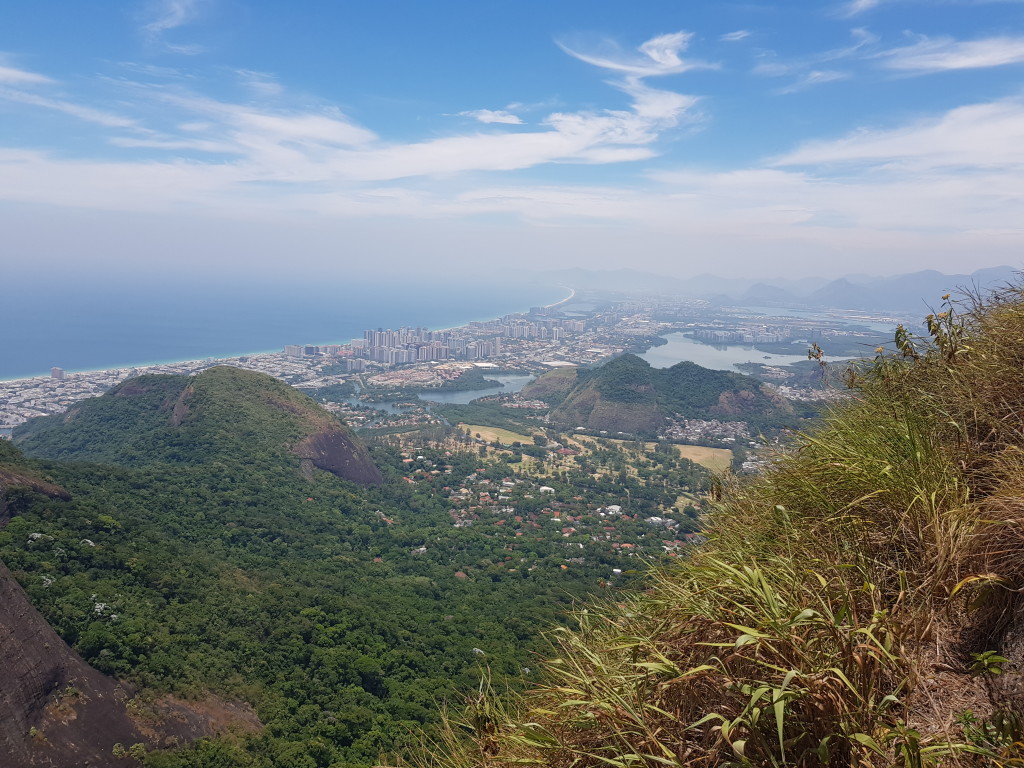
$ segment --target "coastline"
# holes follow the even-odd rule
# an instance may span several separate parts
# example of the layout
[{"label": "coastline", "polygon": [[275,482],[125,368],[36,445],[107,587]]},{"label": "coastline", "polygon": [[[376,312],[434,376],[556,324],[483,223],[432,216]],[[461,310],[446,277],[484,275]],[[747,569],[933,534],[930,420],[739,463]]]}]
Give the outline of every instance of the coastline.
[{"label": "coastline", "polygon": [[[232,354],[172,360],[139,362],[113,365],[102,368],[87,368],[65,369],[67,375],[106,374],[135,369],[142,370],[167,366],[198,365],[208,361],[228,361],[246,357],[282,354],[281,350],[270,350],[254,351]],[[6,384],[39,380],[47,380],[51,377],[46,372],[34,375],[0,378],[0,384]],[[492,316],[487,318],[468,320],[460,324],[443,327],[431,327],[430,331],[450,331],[465,327],[474,322],[484,322],[496,318]],[[570,302],[576,295],[576,290],[570,286],[556,285],[555,287],[564,288],[570,292],[566,298],[552,304],[542,305],[546,310]],[[319,345],[337,344],[337,341],[317,343]],[[523,310],[517,313],[513,312],[508,314],[521,314]]]}]

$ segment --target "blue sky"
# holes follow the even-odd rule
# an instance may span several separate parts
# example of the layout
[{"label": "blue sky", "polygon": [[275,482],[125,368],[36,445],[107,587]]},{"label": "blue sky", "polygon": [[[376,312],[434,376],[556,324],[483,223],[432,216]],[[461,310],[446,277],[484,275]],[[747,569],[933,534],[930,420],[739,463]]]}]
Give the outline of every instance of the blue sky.
[{"label": "blue sky", "polygon": [[960,272],[998,264],[1020,265],[1024,246],[1024,2],[857,0],[850,2],[651,2],[462,0],[288,3],[247,0],[36,0],[0,10],[0,216],[8,274],[160,275],[172,271],[270,279],[362,273],[397,275],[569,267],[638,268],[684,276],[709,271],[724,275],[891,274],[930,267]]}]

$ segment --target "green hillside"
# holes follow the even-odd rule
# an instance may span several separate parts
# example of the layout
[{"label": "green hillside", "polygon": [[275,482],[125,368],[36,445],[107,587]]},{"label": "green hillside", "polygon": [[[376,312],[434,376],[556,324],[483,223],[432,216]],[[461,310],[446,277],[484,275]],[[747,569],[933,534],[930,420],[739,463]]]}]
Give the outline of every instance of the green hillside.
[{"label": "green hillside", "polygon": [[192,377],[153,375],[126,380],[101,397],[81,402],[67,413],[30,421],[15,431],[14,439],[29,456],[102,462],[134,467],[154,463],[193,464],[213,459],[265,464],[290,463],[309,477],[314,466],[361,484],[379,483],[382,478],[363,446],[346,427],[307,396],[270,376],[221,365]]},{"label": "green hillside", "polygon": [[748,421],[758,425],[786,426],[797,423],[792,406],[753,378],[736,373],[706,369],[691,362],[682,362],[666,369],[656,369],[635,355],[625,354],[593,369],[577,371],[574,378],[560,370],[547,372],[523,390],[524,397],[538,397],[557,404],[548,415],[552,422],[567,426],[579,426],[587,429],[647,435],[656,433],[669,418],[687,418]]},{"label": "green hillside", "polygon": [[796,439],[759,478],[722,485],[707,532],[710,541],[687,559],[654,574],[653,588],[578,612],[579,627],[554,630],[555,651],[545,664],[544,680],[524,697],[498,696],[484,688],[422,764],[438,767],[537,765],[571,768],[650,766],[1024,766],[1024,450],[1024,290],[1019,288],[927,318],[931,337],[919,340],[899,329],[894,348],[860,370],[852,381],[858,396],[832,411],[814,431]]}]

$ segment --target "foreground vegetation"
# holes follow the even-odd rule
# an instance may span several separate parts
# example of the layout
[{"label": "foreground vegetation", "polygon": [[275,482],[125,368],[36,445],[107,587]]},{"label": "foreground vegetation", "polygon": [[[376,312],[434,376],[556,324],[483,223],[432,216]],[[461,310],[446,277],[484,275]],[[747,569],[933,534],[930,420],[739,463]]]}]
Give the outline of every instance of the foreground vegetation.
[{"label": "foreground vegetation", "polygon": [[553,629],[554,649],[541,683],[526,695],[496,694],[486,678],[464,713],[449,715],[443,735],[424,752],[419,764],[441,768],[534,764],[569,768],[654,766],[837,766],[1024,765],[1024,288],[1011,288],[981,301],[973,297],[928,318],[929,338],[918,339],[899,329],[894,346],[848,378],[858,397],[832,411],[816,431],[793,440],[765,474],[751,481],[722,484],[707,533],[711,540],[691,557],[655,574],[652,588],[576,613],[578,626]]}]

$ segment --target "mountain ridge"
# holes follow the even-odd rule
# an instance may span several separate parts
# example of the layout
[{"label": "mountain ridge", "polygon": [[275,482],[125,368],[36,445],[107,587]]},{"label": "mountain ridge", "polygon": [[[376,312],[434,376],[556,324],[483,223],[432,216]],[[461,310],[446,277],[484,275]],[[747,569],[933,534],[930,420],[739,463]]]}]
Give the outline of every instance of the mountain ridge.
[{"label": "mountain ridge", "polygon": [[634,270],[605,271],[578,269],[542,273],[545,279],[571,285],[576,288],[626,292],[635,291],[686,296],[711,300],[717,303],[742,302],[751,306],[763,302],[769,305],[841,308],[880,311],[905,311],[920,312],[931,298],[960,289],[987,289],[1012,282],[1020,270],[1006,265],[979,269],[967,274],[945,274],[936,270],[926,270],[889,276],[847,275],[832,279],[816,277],[795,279],[783,278],[723,278],[707,273],[688,278],[680,278]]}]

